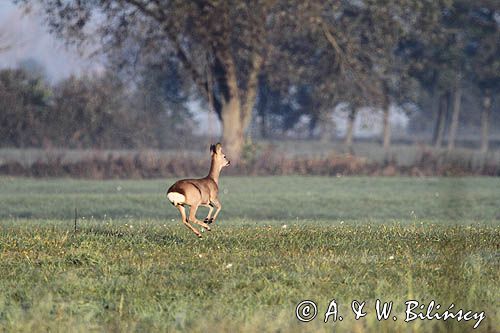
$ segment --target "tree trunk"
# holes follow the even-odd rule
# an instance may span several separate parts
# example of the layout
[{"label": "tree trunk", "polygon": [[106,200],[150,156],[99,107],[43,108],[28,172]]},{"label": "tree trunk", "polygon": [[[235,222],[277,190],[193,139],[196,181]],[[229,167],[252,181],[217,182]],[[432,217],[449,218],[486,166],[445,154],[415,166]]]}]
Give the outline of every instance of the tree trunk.
[{"label": "tree trunk", "polygon": [[314,132],[317,126],[318,119],[316,115],[312,115],[309,121],[308,132],[308,137],[310,140],[314,139]]},{"label": "tree trunk", "polygon": [[230,161],[238,162],[240,158],[244,142],[244,138],[243,134],[244,130],[241,117],[241,104],[239,98],[233,96],[228,102],[223,104],[221,113],[222,123],[222,138],[224,151]]},{"label": "tree trunk", "polygon": [[384,159],[386,163],[389,161],[390,148],[391,140],[390,117],[390,107],[389,103],[387,103],[384,108],[383,113],[383,143]]},{"label": "tree trunk", "polygon": [[257,94],[258,82],[258,78],[263,62],[263,57],[258,54],[253,54],[252,61],[251,69],[248,78],[246,88],[241,95],[242,100],[241,109],[242,126],[244,131],[249,127],[252,118],[252,114]]},{"label": "tree trunk", "polygon": [[487,91],[483,99],[483,106],[481,114],[481,141],[480,152],[485,154],[488,150],[489,144],[489,119],[491,111],[491,97]]},{"label": "tree trunk", "polygon": [[434,148],[441,148],[444,136],[444,133],[448,111],[448,102],[449,94],[450,93],[446,92],[439,97],[438,113],[434,135]]},{"label": "tree trunk", "polygon": [[252,69],[248,77],[246,89],[239,89],[236,68],[233,58],[227,53],[221,53],[220,64],[219,70],[224,74],[219,77],[221,83],[219,88],[223,87],[220,110],[220,117],[222,124],[222,138],[224,150],[229,159],[236,163],[240,160],[244,142],[244,133],[250,124],[252,117],[252,112],[256,97],[258,81],[258,76],[263,60],[259,55],[254,55]]},{"label": "tree trunk", "polygon": [[268,122],[267,116],[268,104],[268,96],[267,91],[263,91],[263,89],[261,89],[259,94],[258,111],[260,121],[259,126],[260,124],[260,134],[261,138],[266,139],[268,134],[267,130],[268,126],[267,122]]},{"label": "tree trunk", "polygon": [[347,124],[346,135],[344,140],[344,144],[348,151],[351,153],[353,152],[352,143],[353,145],[353,136],[355,119],[356,115],[356,111],[357,111],[355,107],[351,107],[347,120]]},{"label": "tree trunk", "polygon": [[267,117],[266,112],[262,112],[261,114],[260,130],[261,138],[265,139],[268,137],[268,133],[267,128],[268,128],[267,121]]},{"label": "tree trunk", "polygon": [[440,100],[439,95],[436,88],[434,87],[431,91],[430,102],[431,100],[429,108],[431,109],[432,113],[433,114],[437,114],[437,116],[436,120],[434,124],[435,125],[432,133],[432,137],[431,141],[432,145],[435,145],[437,140],[438,133],[440,124],[441,112],[440,103],[439,105]]},{"label": "tree trunk", "polygon": [[322,122],[321,121],[320,126],[319,141],[324,144],[328,143],[330,141],[331,137],[331,128],[328,126],[329,125]]},{"label": "tree trunk", "polygon": [[320,114],[319,118],[320,124],[320,142],[325,144],[331,141],[333,136],[334,129],[334,125],[330,116],[329,112],[324,111]]},{"label": "tree trunk", "polygon": [[453,110],[450,131],[448,141],[448,150],[453,150],[455,147],[455,142],[458,129],[459,121],[459,117],[461,105],[462,90],[461,87],[461,79],[459,75],[457,75],[456,84],[454,93]]}]

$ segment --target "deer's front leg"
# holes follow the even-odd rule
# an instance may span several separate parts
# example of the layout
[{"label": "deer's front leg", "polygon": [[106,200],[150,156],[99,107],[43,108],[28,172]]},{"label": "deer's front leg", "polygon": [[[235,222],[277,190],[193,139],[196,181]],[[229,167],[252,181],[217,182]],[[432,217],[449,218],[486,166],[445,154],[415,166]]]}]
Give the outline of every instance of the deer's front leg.
[{"label": "deer's front leg", "polygon": [[222,206],[219,200],[218,199],[214,199],[211,203],[212,205],[216,207],[216,211],[213,217],[213,218],[210,219],[209,223],[214,223],[222,207]]},{"label": "deer's front leg", "polygon": [[213,206],[210,204],[206,205],[202,205],[209,208],[209,211],[206,218],[204,219],[204,223],[206,223],[210,224],[211,223],[210,219],[211,221],[211,215],[213,211]]}]

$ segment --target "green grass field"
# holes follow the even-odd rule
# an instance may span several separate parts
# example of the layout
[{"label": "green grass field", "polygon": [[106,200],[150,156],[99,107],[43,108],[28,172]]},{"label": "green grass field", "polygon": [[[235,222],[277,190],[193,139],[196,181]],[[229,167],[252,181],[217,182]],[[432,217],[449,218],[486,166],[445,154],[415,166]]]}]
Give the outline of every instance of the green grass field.
[{"label": "green grass field", "polygon": [[[500,178],[424,178],[222,177],[220,192],[223,209],[215,227],[200,240],[182,225],[177,211],[165,200],[165,190],[173,180],[125,181],[34,180],[30,179],[0,178],[0,328],[4,331],[126,331],[301,332],[305,331],[396,332],[469,332],[478,320],[416,320],[405,322],[405,300],[416,300],[426,305],[434,300],[441,305],[440,314],[454,302],[454,309],[486,313],[476,332],[500,332]],[[296,304],[305,299],[317,302],[317,318],[302,324],[295,317]],[[378,321],[375,314],[375,300],[394,301],[390,319]],[[323,323],[325,313],[332,298],[336,300],[342,321]],[[355,320],[351,307],[352,300],[365,301],[366,317]],[[78,210],[78,229],[74,231],[74,208]],[[200,209],[199,218],[208,211]]]}]

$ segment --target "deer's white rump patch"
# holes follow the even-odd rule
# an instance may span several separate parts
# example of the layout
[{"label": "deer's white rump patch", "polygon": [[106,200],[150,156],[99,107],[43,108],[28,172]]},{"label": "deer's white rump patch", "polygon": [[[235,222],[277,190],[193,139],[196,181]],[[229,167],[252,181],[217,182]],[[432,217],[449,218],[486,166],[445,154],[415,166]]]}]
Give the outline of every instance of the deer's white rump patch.
[{"label": "deer's white rump patch", "polygon": [[167,195],[168,200],[174,205],[181,204],[185,202],[185,197],[183,194],[176,192],[171,192],[167,193]]}]

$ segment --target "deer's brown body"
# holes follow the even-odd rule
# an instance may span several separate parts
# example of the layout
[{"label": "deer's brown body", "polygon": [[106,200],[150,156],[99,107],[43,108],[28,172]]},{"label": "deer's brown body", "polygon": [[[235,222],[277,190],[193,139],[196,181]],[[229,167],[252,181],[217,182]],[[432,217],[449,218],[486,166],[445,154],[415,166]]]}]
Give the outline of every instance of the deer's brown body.
[{"label": "deer's brown body", "polygon": [[[221,209],[221,205],[218,199],[218,186],[219,176],[222,168],[230,164],[225,155],[223,154],[221,144],[219,143],[210,147],[211,155],[211,165],[209,173],[206,177],[199,179],[187,179],[179,180],[170,187],[167,192],[167,197],[172,204],[179,210],[181,214],[182,222],[199,237],[201,238],[199,231],[192,226],[191,223],[197,224],[209,231],[211,230],[209,224],[214,223]],[[209,212],[203,223],[196,218],[196,212],[199,206],[204,206],[209,208]],[[185,206],[190,206],[189,218],[186,215]],[[216,211],[212,218],[212,213],[215,206]]]}]

